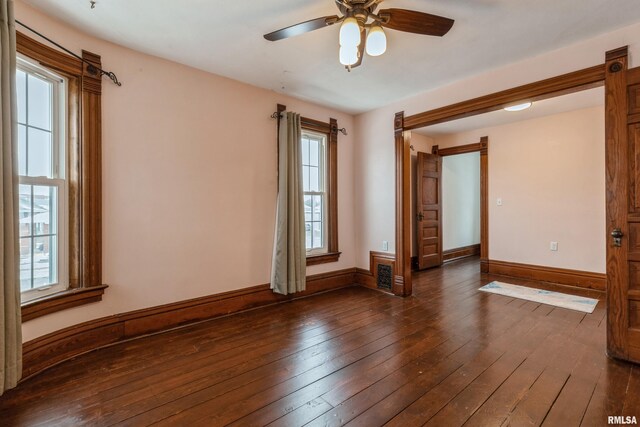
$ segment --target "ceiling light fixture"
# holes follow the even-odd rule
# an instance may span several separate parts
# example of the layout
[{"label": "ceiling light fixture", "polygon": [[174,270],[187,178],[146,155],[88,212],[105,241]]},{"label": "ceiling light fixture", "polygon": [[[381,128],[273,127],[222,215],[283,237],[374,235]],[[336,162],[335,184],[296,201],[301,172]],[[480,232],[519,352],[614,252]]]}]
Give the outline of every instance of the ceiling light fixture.
[{"label": "ceiling light fixture", "polygon": [[411,10],[393,8],[389,9],[378,9],[383,0],[331,0],[338,8],[340,14],[316,18],[283,28],[264,35],[265,39],[273,42],[285,39],[330,26],[340,24],[339,39],[340,50],[339,55],[340,63],[346,66],[348,71],[361,65],[365,53],[372,57],[379,56],[385,53],[387,49],[387,37],[382,27],[409,33],[440,37],[444,36],[452,28],[454,21],[448,18]]},{"label": "ceiling light fixture", "polygon": [[352,66],[358,62],[358,50],[357,46],[341,46],[339,51],[339,55],[340,63],[348,67]]},{"label": "ceiling light fixture", "polygon": [[356,48],[360,45],[361,41],[360,27],[358,21],[353,17],[347,17],[343,22],[340,29],[339,42],[341,47],[351,47]]},{"label": "ceiling light fixture", "polygon": [[382,27],[378,24],[374,24],[369,30],[366,43],[366,53],[370,56],[376,57],[381,55],[386,52],[387,45],[387,41],[385,33]]},{"label": "ceiling light fixture", "polygon": [[504,108],[505,111],[514,112],[526,110],[532,106],[532,102],[527,102],[519,104],[510,106]]}]

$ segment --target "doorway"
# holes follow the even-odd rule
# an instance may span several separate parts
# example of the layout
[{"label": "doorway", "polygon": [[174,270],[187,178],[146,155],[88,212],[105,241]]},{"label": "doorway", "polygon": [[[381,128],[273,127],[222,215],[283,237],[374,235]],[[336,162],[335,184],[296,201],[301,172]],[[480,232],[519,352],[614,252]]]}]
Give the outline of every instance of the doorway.
[{"label": "doorway", "polygon": [[634,159],[639,158],[640,124],[640,68],[629,69],[628,50],[627,46],[606,52],[606,59],[603,64],[441,108],[405,117],[404,112],[397,113],[394,118],[396,161],[396,237],[398,274],[395,278],[394,294],[407,296],[412,294],[409,235],[410,229],[409,189],[410,175],[409,170],[411,135],[408,131],[427,126],[498,110],[512,103],[546,99],[605,85],[605,98],[606,194],[606,242],[606,273],[604,277],[607,300],[607,354],[616,358],[640,362],[640,324],[637,320],[640,306],[639,253],[640,208],[638,184],[640,180],[640,171]]},{"label": "doorway", "polygon": [[412,260],[413,268],[419,270],[440,265],[444,262],[480,254],[484,270],[488,256],[488,137],[482,137],[478,143],[461,145],[440,149],[435,140],[426,134],[412,133],[413,150],[423,150],[412,155],[412,205],[414,209]]}]

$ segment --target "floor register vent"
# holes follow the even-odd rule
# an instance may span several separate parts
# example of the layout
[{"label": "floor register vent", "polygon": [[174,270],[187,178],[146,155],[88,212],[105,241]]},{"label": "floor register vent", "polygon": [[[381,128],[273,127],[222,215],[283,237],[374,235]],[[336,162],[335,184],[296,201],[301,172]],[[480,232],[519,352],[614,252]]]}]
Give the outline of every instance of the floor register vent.
[{"label": "floor register vent", "polygon": [[377,288],[391,291],[392,287],[392,266],[383,264],[377,264]]}]

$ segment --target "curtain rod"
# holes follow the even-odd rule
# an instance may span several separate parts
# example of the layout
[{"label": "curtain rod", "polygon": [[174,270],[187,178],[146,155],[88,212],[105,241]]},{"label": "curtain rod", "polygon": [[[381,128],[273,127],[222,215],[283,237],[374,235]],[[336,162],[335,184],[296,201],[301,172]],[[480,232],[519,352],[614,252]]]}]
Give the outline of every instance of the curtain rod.
[{"label": "curtain rod", "polygon": [[23,23],[18,20],[15,20],[16,24],[21,26],[31,32],[76,58],[82,62],[88,65],[87,70],[92,74],[98,74],[98,73],[102,76],[107,76],[112,82],[118,86],[122,86],[122,83],[118,79],[116,75],[112,72],[106,71],[94,65],[80,56],[76,54],[70,50],[57,43],[46,36],[37,31]]},{"label": "curtain rod", "polygon": [[[279,112],[274,112],[270,117],[270,118],[279,120],[282,118],[282,114]],[[347,136],[348,134],[346,128],[342,127],[344,128],[336,128],[335,130],[342,133],[343,135]],[[304,120],[301,121],[304,122]]]}]

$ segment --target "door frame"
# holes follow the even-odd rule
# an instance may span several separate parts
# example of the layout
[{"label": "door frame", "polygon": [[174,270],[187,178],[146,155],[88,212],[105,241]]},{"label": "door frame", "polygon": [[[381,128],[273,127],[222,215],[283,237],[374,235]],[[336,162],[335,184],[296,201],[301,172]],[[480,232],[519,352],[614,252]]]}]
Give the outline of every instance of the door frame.
[{"label": "door frame", "polygon": [[[395,184],[396,190],[395,195],[396,213],[395,217],[396,245],[396,268],[393,286],[393,294],[401,296],[410,296],[412,292],[411,261],[411,232],[410,161],[411,130],[449,121],[499,110],[510,105],[525,101],[538,101],[605,85],[606,64],[602,63],[591,67],[472,99],[408,116],[402,111],[395,114],[394,121],[394,136],[396,165]],[[620,51],[616,49],[609,52]]]},{"label": "door frame", "polygon": [[480,152],[480,241],[481,249],[480,258],[481,272],[487,273],[489,268],[489,219],[488,180],[488,160],[489,140],[488,136],[483,136],[478,143],[464,145],[440,149],[438,145],[432,146],[432,153],[443,157],[476,152]]}]

